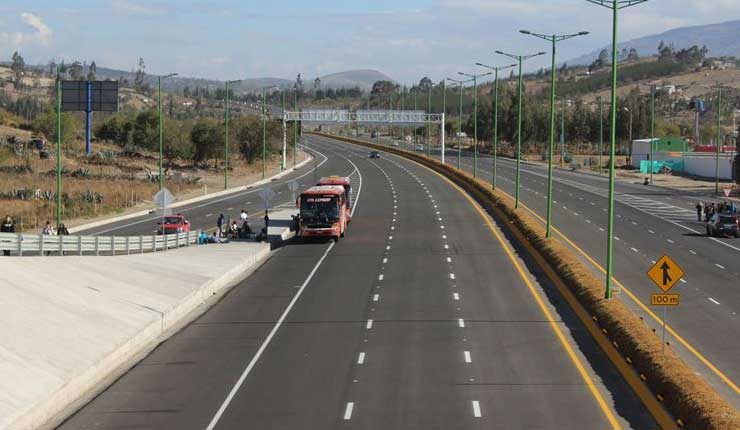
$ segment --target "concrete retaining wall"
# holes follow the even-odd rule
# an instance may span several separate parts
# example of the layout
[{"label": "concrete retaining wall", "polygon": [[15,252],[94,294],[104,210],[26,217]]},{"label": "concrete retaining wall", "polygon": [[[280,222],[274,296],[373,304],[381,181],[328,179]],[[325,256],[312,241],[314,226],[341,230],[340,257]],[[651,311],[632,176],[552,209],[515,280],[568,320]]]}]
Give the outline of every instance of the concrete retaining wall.
[{"label": "concrete retaining wall", "polygon": [[0,429],[30,429],[49,428],[57,424],[176,330],[206,310],[209,299],[219,296],[258,267],[270,254],[270,244],[233,243],[186,248],[164,253],[109,257],[50,257],[0,258],[0,273],[4,273],[0,285],[0,366]]}]

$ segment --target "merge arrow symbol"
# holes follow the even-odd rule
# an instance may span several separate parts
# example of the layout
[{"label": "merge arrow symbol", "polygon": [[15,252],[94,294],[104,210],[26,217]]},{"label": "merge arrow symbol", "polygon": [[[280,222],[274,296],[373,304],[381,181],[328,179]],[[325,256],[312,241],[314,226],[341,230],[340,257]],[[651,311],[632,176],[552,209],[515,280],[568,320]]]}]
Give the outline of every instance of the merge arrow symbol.
[{"label": "merge arrow symbol", "polygon": [[661,266],[660,268],[663,272],[663,285],[668,285],[672,280],[672,279],[669,274],[670,267],[667,262],[664,262]]}]

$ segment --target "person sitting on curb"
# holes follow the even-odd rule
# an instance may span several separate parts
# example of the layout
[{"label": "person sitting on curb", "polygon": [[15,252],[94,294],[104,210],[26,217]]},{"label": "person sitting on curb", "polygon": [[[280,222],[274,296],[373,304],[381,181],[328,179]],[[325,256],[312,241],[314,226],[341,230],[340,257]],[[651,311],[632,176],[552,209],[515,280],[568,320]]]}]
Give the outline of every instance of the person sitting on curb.
[{"label": "person sitting on curb", "polygon": [[200,245],[204,245],[208,244],[209,240],[209,236],[208,235],[205,231],[201,231],[198,237],[198,244]]},{"label": "person sitting on curb", "polygon": [[236,221],[233,221],[229,228],[229,235],[233,238],[238,238],[239,236],[239,229],[238,225]]},{"label": "person sitting on curb", "polygon": [[[1,226],[0,227],[0,232],[5,233],[15,233],[16,231],[15,224],[11,216],[10,215],[6,215],[5,219]],[[10,250],[4,250],[3,252],[4,256],[10,256]]]}]

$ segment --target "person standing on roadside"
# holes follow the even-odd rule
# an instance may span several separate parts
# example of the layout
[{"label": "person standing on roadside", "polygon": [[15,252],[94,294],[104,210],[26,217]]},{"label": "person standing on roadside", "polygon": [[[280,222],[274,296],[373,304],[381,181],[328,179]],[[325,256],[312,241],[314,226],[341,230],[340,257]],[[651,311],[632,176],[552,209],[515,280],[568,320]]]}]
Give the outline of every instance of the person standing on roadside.
[{"label": "person standing on roadside", "polygon": [[[51,224],[50,221],[46,221],[44,228],[43,228],[41,233],[42,235],[55,236],[56,232],[54,228]],[[46,255],[49,256],[51,253],[51,251],[46,251]]]},{"label": "person standing on roadside", "polygon": [[218,218],[217,221],[217,230],[219,237],[222,235],[223,229],[223,223],[224,225],[225,218],[223,213],[221,213]]},{"label": "person standing on roadside", "polygon": [[[6,215],[5,219],[0,227],[0,232],[5,233],[15,233],[15,224],[13,220],[10,215]],[[4,250],[3,252],[4,256],[10,256],[10,250]]]},{"label": "person standing on roadside", "polygon": [[240,219],[242,222],[242,224],[246,221],[248,220],[248,214],[246,210],[244,209],[242,209],[240,215]]},{"label": "person standing on roadside", "polygon": [[701,222],[704,209],[703,204],[701,201],[699,201],[696,206],[698,221]]}]

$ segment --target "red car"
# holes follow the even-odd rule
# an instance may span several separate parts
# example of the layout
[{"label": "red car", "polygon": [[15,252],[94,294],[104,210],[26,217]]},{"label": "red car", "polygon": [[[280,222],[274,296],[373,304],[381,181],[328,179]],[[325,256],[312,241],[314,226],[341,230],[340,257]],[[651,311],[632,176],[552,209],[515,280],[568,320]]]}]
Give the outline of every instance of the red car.
[{"label": "red car", "polygon": [[164,217],[164,222],[158,222],[159,227],[156,234],[163,234],[163,229],[165,234],[172,234],[184,232],[189,232],[191,228],[189,221],[186,220],[184,216],[180,215],[170,215]]}]

